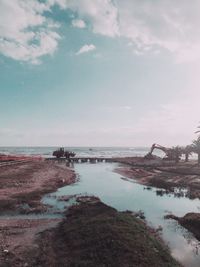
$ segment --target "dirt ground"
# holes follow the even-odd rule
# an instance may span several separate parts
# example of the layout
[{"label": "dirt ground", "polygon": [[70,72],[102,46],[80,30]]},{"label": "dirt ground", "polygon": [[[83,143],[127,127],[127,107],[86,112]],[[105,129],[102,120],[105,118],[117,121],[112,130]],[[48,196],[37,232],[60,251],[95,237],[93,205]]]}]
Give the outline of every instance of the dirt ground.
[{"label": "dirt ground", "polygon": [[34,242],[39,233],[47,229],[51,229],[51,228],[56,226],[62,219],[33,219],[35,220],[27,219],[0,219],[0,267],[13,266],[11,267],[18,266],[29,266],[27,262],[29,259],[29,252],[38,251],[38,245]]},{"label": "dirt ground", "polygon": [[[139,266],[143,267],[150,266],[180,266],[170,255],[168,250],[152,233],[146,226],[144,222],[137,219],[128,213],[121,213],[110,207],[94,199],[88,203],[87,198],[79,197],[78,201],[81,205],[70,208],[66,215],[66,219],[27,219],[14,217],[7,218],[11,215],[22,214],[42,214],[48,207],[41,204],[41,199],[44,194],[55,191],[59,187],[76,182],[76,176],[73,170],[61,164],[56,163],[52,161],[34,161],[17,165],[0,167],[0,267],[41,267],[45,266],[58,267],[67,266],[71,267],[78,266],[88,267],[99,266],[125,266]],[[140,179],[142,183],[148,184],[148,179],[154,175],[160,174],[160,170],[144,168],[135,168],[128,166],[119,169],[118,172],[126,173],[130,177]]]},{"label": "dirt ground", "polygon": [[[187,163],[179,162],[181,163],[166,166],[166,164],[152,165],[147,163],[141,166],[137,165],[138,159],[135,162],[134,159],[128,159],[118,160],[124,163],[114,171],[126,177],[131,179],[135,179],[137,182],[147,186],[152,186],[166,190],[166,193],[170,192],[174,192],[174,188],[186,188],[187,190],[186,196],[192,199],[196,198],[200,199],[200,166],[199,166],[193,162]],[[194,234],[194,236],[200,241],[200,213],[189,213],[184,216],[180,218],[175,215],[167,215],[165,219],[174,219],[178,221],[180,225],[184,227]]]},{"label": "dirt ground", "polygon": [[41,205],[40,201],[42,196],[47,193],[55,191],[59,187],[69,184],[73,183],[75,180],[75,174],[73,170],[66,167],[62,165],[57,164],[53,162],[41,161],[33,161],[25,163],[11,166],[0,167],[0,214],[7,213],[11,211],[23,212],[23,204],[29,204],[29,211],[27,207],[26,210],[28,212],[41,212],[45,207]]},{"label": "dirt ground", "polygon": [[77,266],[84,267],[101,267],[105,266],[114,267],[156,267],[160,266],[165,267],[171,267],[180,266],[170,255],[168,250],[149,230],[143,222],[127,212],[118,212],[114,209],[102,203],[95,198],[93,202],[82,202],[81,204],[73,206],[67,212],[66,217],[56,228],[42,232],[38,237],[37,242],[38,250],[30,252],[29,257],[28,266],[39,267],[73,267]]},{"label": "dirt ground", "polygon": [[118,173],[122,175],[131,179],[135,179],[138,182],[145,185],[154,186],[158,188],[162,188],[167,190],[173,192],[175,187],[185,188],[189,189],[187,194],[190,199],[200,198],[200,167],[194,164],[186,164],[182,163],[169,165],[159,163],[157,166],[155,162],[152,163],[147,161],[146,160],[146,164],[141,166],[137,164],[135,165],[136,161],[128,159],[127,160],[123,159],[118,162],[124,163],[120,167],[115,170]]},{"label": "dirt ground", "polygon": [[38,249],[35,240],[39,233],[45,230],[56,226],[62,219],[21,219],[10,216],[24,213],[31,214],[31,213],[38,214],[43,213],[47,208],[46,206],[42,205],[40,201],[44,194],[55,191],[59,187],[75,182],[76,178],[74,171],[62,165],[57,164],[53,162],[39,161],[31,162],[8,166],[0,167],[0,246],[0,266],[29,266],[27,262],[29,258],[29,251],[37,251]]}]

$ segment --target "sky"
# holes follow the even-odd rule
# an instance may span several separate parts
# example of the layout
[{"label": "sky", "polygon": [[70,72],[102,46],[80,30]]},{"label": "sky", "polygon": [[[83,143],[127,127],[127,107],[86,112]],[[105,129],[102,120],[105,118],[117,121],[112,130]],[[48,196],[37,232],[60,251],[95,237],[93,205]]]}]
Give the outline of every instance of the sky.
[{"label": "sky", "polygon": [[200,120],[200,1],[176,0],[12,0],[0,0],[0,146],[126,146],[130,147],[143,146],[149,146],[153,143],[169,146],[190,144],[195,137],[195,132]]}]

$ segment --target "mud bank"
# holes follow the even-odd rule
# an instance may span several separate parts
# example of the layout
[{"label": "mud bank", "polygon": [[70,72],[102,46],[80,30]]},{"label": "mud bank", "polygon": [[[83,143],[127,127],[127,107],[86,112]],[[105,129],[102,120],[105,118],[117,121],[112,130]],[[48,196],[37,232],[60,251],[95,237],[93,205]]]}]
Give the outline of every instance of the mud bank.
[{"label": "mud bank", "polygon": [[[56,226],[62,219],[23,219],[17,218],[19,214],[42,213],[48,208],[40,202],[44,194],[55,191],[59,187],[72,183],[76,180],[74,171],[64,166],[60,166],[53,163],[42,161],[34,161],[32,162],[24,163],[17,165],[0,167],[0,249],[0,266],[29,266],[27,262],[29,258],[29,251],[37,250],[37,246],[35,243],[35,239],[38,233],[45,230]],[[18,215],[15,217],[8,218],[9,215]],[[1,215],[7,215],[5,217]]]},{"label": "mud bank", "polygon": [[[196,198],[200,198],[200,168],[193,164],[186,164],[182,163],[169,165],[171,163],[163,163],[163,166],[159,160],[159,164],[156,164],[156,160],[151,162],[146,160],[145,163],[140,166],[138,163],[139,161],[138,157],[136,162],[133,157],[133,159],[128,158],[128,159],[119,160],[118,162],[123,163],[123,165],[115,170],[118,173],[128,178],[137,180],[139,183],[150,186],[156,186],[154,187],[165,189],[170,192],[173,192],[175,187],[186,188],[188,189],[187,196],[192,199]],[[145,162],[141,159],[143,164]]]},{"label": "mud bank", "polygon": [[173,219],[179,222],[179,224],[191,232],[192,232],[195,237],[200,241],[200,213],[187,213],[186,215],[182,217],[178,217],[174,215],[170,214],[165,216],[165,219]]},{"label": "mud bank", "polygon": [[65,185],[73,183],[75,180],[75,175],[74,171],[66,167],[52,162],[38,161],[31,161],[33,162],[24,163],[16,166],[10,166],[0,167],[0,215],[10,212],[29,213],[39,213],[45,211],[46,207],[42,205],[40,201],[43,195],[50,192],[56,191],[57,188]]},{"label": "mud bank", "polygon": [[[114,209],[96,200],[91,202],[83,202],[79,205],[73,206],[67,212],[66,217],[57,227],[50,230],[43,231],[36,240],[35,247],[25,253],[30,256],[26,260],[26,266],[40,267],[51,266],[70,266],[85,266],[90,267],[97,266],[109,266],[113,267],[122,266],[160,266],[167,267],[180,266],[170,255],[169,250],[155,238],[143,222],[130,214],[125,212],[118,212]],[[15,263],[15,266],[24,266],[22,260],[19,264]],[[6,266],[13,266],[10,262],[8,260]]]},{"label": "mud bank", "polygon": [[[46,229],[50,229],[58,224],[62,219],[33,219],[35,220],[27,219],[0,219],[0,266],[2,267],[27,266],[25,267],[32,266],[28,264],[30,251],[32,252],[38,250],[38,246],[35,242],[36,238],[40,232]],[[32,256],[35,254],[31,254]]]}]

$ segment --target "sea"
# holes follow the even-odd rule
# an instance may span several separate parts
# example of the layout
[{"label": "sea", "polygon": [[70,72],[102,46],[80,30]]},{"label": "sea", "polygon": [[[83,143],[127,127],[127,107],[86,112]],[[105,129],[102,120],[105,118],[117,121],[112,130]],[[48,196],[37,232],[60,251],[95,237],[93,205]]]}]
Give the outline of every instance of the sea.
[{"label": "sea", "polygon": [[[149,152],[150,148],[146,147],[65,147],[64,149],[66,150],[75,152],[77,157],[108,157],[106,158],[113,157],[126,157],[139,156],[143,156],[147,154]],[[47,158],[52,157],[52,153],[57,149],[59,149],[59,147],[50,147],[52,146],[46,147],[14,147],[8,146],[10,147],[0,147],[0,154],[17,155],[39,156],[41,156]],[[157,155],[159,152],[158,150]]]}]

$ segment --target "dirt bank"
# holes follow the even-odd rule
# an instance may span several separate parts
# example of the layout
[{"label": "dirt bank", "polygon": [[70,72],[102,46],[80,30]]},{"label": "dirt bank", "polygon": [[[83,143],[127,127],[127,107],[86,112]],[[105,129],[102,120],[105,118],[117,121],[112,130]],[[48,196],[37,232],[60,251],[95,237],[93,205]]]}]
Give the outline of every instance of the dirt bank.
[{"label": "dirt bank", "polygon": [[0,266],[29,266],[27,262],[29,259],[29,253],[38,250],[38,246],[35,242],[36,236],[42,231],[56,226],[62,219],[20,219],[17,217],[6,218],[10,214],[29,213],[41,213],[45,211],[47,207],[41,204],[41,199],[44,194],[54,191],[59,187],[75,182],[75,174],[73,170],[68,168],[64,165],[59,165],[53,162],[37,161],[33,161],[31,162],[21,163],[17,165],[0,167],[0,215],[6,215],[6,217],[0,217]]},{"label": "dirt bank", "polygon": [[[26,254],[30,256],[26,260],[26,266],[40,267],[51,266],[57,267],[64,266],[99,267],[105,266],[116,267],[135,266],[139,267],[150,266],[154,267],[159,266],[167,267],[180,266],[170,255],[168,249],[161,244],[149,231],[149,230],[142,221],[125,212],[118,212],[114,209],[98,201],[93,201],[90,203],[84,202],[79,205],[71,207],[67,213],[66,218],[55,228],[42,232],[38,237],[35,248],[30,249]],[[19,265],[15,264],[14,266],[24,266],[21,261]],[[7,267],[11,266],[8,260]]]},{"label": "dirt bank", "polygon": [[45,211],[45,207],[41,205],[40,201],[43,195],[49,192],[55,191],[59,187],[69,184],[73,183],[75,180],[75,175],[74,171],[62,165],[59,165],[53,162],[39,161],[33,161],[17,165],[0,167],[0,214],[7,213],[11,211],[26,212],[28,213],[35,212],[33,213]]},{"label": "dirt bank", "polygon": [[118,160],[124,164],[119,167],[115,171],[122,175],[131,179],[135,179],[140,183],[146,185],[153,186],[165,189],[173,193],[175,187],[185,188],[189,189],[187,194],[190,199],[200,198],[200,167],[193,164],[186,164],[182,163],[174,165],[175,164],[170,165],[165,163],[162,166],[160,162],[157,166],[155,162],[147,164],[148,162],[147,160],[145,165],[138,166],[137,161],[138,163],[138,157],[136,163],[133,158],[132,161],[129,159]]},{"label": "dirt bank", "polygon": [[166,214],[165,219],[174,219],[178,221],[180,225],[181,225],[188,230],[193,233],[196,238],[200,241],[200,213],[187,213],[186,215],[182,217],[178,217],[174,215],[167,215]]},{"label": "dirt bank", "polygon": [[0,219],[0,267],[28,266],[32,265],[27,265],[27,261],[29,261],[29,253],[38,250],[38,246],[35,242],[36,238],[40,232],[46,230],[44,229],[49,229],[56,226],[62,219],[33,219],[35,220],[27,219]]}]

